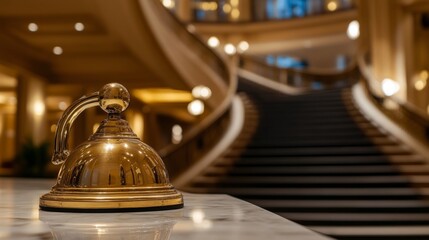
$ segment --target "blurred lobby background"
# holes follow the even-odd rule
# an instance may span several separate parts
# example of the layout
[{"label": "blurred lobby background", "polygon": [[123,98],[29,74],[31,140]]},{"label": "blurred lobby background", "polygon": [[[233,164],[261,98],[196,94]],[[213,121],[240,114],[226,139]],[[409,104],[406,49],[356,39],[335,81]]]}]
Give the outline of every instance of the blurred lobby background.
[{"label": "blurred lobby background", "polygon": [[[113,0],[75,0],[71,1],[37,0],[1,0],[0,9],[0,177],[56,177],[59,167],[50,164],[54,136],[59,118],[74,100],[96,91],[106,83],[119,82],[131,91],[131,105],[123,115],[138,136],[157,151],[164,160],[173,181],[180,189],[192,192],[226,193],[246,200],[320,232],[341,239],[429,239],[428,173],[429,99],[427,83],[429,75],[429,1],[423,0]],[[88,139],[106,116],[101,109],[93,108],[84,112],[76,121],[70,134],[69,145],[73,148]]]}]

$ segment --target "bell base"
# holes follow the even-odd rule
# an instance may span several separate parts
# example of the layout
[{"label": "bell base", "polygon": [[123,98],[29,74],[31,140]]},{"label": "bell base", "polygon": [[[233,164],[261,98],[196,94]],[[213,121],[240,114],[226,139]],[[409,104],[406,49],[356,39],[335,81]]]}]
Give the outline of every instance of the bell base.
[{"label": "bell base", "polygon": [[98,212],[121,212],[144,211],[152,211],[178,209],[183,207],[183,196],[172,187],[162,188],[141,188],[143,187],[115,189],[105,188],[62,188],[57,189],[54,187],[52,191],[42,196],[39,203],[40,209],[47,211],[72,212],[89,212],[93,213]]},{"label": "bell base", "polygon": [[152,207],[130,208],[123,208],[101,209],[91,209],[69,208],[60,208],[50,207],[40,206],[40,210],[44,211],[53,212],[63,212],[84,213],[110,213],[131,212],[141,212],[158,211],[171,210],[180,209],[184,207],[184,206],[183,202],[182,204],[166,206],[156,207]]}]

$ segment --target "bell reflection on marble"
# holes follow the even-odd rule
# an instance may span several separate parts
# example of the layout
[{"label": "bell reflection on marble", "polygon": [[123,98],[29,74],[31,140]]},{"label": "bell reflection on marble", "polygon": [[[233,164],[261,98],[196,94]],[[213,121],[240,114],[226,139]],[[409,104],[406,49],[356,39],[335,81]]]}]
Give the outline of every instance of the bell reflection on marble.
[{"label": "bell reflection on marble", "polygon": [[182,218],[183,214],[182,209],[153,214],[144,213],[141,215],[125,215],[117,213],[105,214],[100,215],[76,213],[61,214],[48,212],[40,211],[39,217],[41,221],[48,225],[51,230],[54,239],[68,240],[69,239],[130,239],[153,240],[169,240],[171,232],[176,222]]},{"label": "bell reflection on marble", "polygon": [[[55,137],[55,147],[52,160],[54,164],[63,164],[58,175],[57,182],[50,193],[43,195],[40,199],[41,210],[66,211],[101,212],[146,210],[179,208],[183,206],[183,199],[181,194],[177,192],[169,181],[168,174],[162,160],[153,149],[138,139],[129,126],[127,121],[123,120],[120,115],[128,106],[130,97],[128,92],[121,84],[113,83],[105,86],[98,92],[78,100],[69,107],[59,121]],[[84,109],[99,105],[109,116],[100,125],[97,130],[89,139],[70,152],[67,148],[67,138],[74,120]]]}]

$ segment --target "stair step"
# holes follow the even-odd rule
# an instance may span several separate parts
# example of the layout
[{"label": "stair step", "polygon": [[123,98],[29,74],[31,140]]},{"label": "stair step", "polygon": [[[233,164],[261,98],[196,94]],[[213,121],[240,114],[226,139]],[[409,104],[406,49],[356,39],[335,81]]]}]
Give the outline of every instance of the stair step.
[{"label": "stair step", "polygon": [[293,139],[288,139],[278,140],[274,142],[266,141],[255,139],[251,143],[247,145],[247,148],[266,148],[273,147],[277,148],[300,147],[316,147],[333,146],[331,147],[338,146],[373,146],[374,144],[385,145],[396,145],[397,143],[393,140],[387,137],[380,137],[373,139],[366,138],[352,139],[346,139],[342,140],[332,139],[317,140],[313,139],[299,139],[301,140]]},{"label": "stair step", "polygon": [[320,226],[325,225],[327,226],[332,225],[338,226],[369,225],[373,226],[380,225],[408,225],[429,224],[429,213],[316,213],[294,213],[286,212],[288,213],[279,212],[278,214],[293,221],[303,224],[308,225],[316,225]]},{"label": "stair step", "polygon": [[401,146],[382,146],[378,147],[370,146],[365,147],[357,146],[346,146],[342,147],[313,147],[291,148],[266,148],[256,149],[250,148],[243,151],[237,150],[232,150],[227,152],[227,156],[239,156],[243,157],[250,156],[262,156],[266,157],[279,156],[325,156],[350,155],[381,155],[382,153],[389,154],[410,154],[409,150]]},{"label": "stair step", "polygon": [[298,138],[299,139],[307,139],[311,138],[316,139],[316,138],[323,139],[333,139],[331,138],[342,139],[359,138],[359,137],[363,138],[370,137],[383,137],[386,135],[375,129],[373,130],[368,130],[364,132],[362,131],[353,131],[355,132],[349,131],[343,132],[339,131],[333,132],[327,132],[315,134],[314,132],[304,130],[300,131],[295,130],[295,132],[280,131],[267,133],[266,130],[258,129],[255,134],[255,138],[270,139],[274,142],[277,140],[292,139]]},{"label": "stair step", "polygon": [[398,166],[398,167],[402,173],[409,175],[429,175],[429,165],[418,165],[414,166],[410,165],[400,165],[402,166]]},{"label": "stair step", "polygon": [[310,226],[311,229],[315,231],[326,235],[335,237],[339,239],[356,240],[421,240],[428,240],[429,230],[428,226],[416,225],[412,226],[349,226],[345,227],[337,226]]},{"label": "stair step", "polygon": [[416,155],[393,155],[389,157],[383,156],[309,156],[311,157],[305,156],[277,157],[248,157],[237,160],[234,158],[223,157],[215,166],[229,166],[233,165],[237,167],[246,166],[302,166],[311,165],[315,166],[332,165],[379,165],[384,164],[388,165],[391,163],[407,165],[421,164],[425,161],[420,157]]},{"label": "stair step", "polygon": [[[393,166],[387,166],[381,165],[383,166],[320,166],[316,167],[306,166],[280,167],[244,167],[236,168],[228,170],[228,174],[232,176],[239,176],[237,175],[246,176],[260,176],[264,175],[279,176],[353,176],[382,175],[398,175],[398,169]],[[225,169],[218,167],[212,167],[207,170],[206,175],[221,175],[225,174]]]},{"label": "stair step", "polygon": [[244,130],[246,139],[238,142],[215,164],[207,168],[203,174],[193,180],[188,190],[199,192],[222,193],[233,195],[305,225],[315,230],[338,239],[397,239],[429,239],[429,201],[425,200],[429,195],[429,165],[423,157],[417,155],[373,124],[355,107],[350,89],[340,89],[316,92],[295,96],[289,96],[241,82],[240,87],[248,93],[256,110],[253,119],[256,123],[251,131]]},{"label": "stair step", "polygon": [[[328,187],[332,188],[337,187],[339,188],[344,187],[359,187],[406,187],[410,186],[411,182],[409,178],[402,176],[357,176],[351,177],[347,176],[329,177],[285,177],[281,176],[277,177],[267,176],[262,177],[258,176],[242,177],[244,176],[228,176],[221,178],[206,176],[202,176],[194,179],[193,186],[200,187],[219,187],[223,188],[234,187],[254,187],[252,188],[261,187],[302,187],[300,188],[309,187]],[[424,179],[424,183],[429,184],[429,179]]]},{"label": "stair step", "polygon": [[376,212],[381,213],[426,213],[429,217],[429,202],[420,200],[341,200],[331,200],[327,201],[319,200],[276,200],[254,199],[249,199],[248,201],[256,205],[271,211],[279,212],[292,213],[302,212],[309,213],[321,212],[342,213],[372,213]]},{"label": "stair step", "polygon": [[303,189],[295,188],[225,188],[221,189],[206,189],[207,192],[229,194],[240,198],[249,199],[282,199],[289,198],[287,199],[324,200],[344,200],[348,199],[353,200],[398,200],[402,199],[404,200],[421,199],[422,195],[421,192],[411,188],[335,188],[307,188]]}]

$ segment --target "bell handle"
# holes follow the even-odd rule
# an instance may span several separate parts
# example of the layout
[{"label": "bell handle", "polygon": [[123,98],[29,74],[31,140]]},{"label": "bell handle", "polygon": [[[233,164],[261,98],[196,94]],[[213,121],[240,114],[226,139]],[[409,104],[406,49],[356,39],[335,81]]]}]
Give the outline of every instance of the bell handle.
[{"label": "bell handle", "polygon": [[67,108],[62,116],[59,121],[57,125],[54,142],[54,151],[51,162],[56,165],[62,164],[66,160],[70,153],[68,149],[68,139],[72,124],[81,113],[85,110],[91,107],[99,106],[99,92],[95,92],[88,96],[84,96],[74,102]]}]

